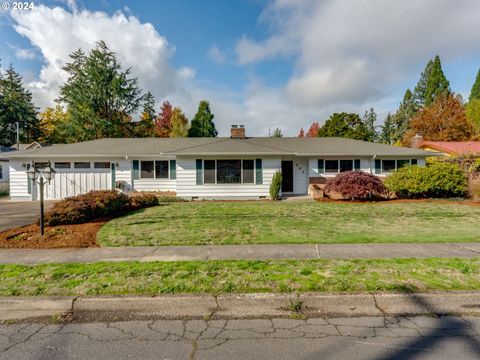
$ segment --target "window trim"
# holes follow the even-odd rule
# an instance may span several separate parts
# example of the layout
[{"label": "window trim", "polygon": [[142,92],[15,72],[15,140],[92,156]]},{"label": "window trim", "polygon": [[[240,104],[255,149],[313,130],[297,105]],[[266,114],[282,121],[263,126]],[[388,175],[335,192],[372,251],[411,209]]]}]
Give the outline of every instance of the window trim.
[{"label": "window trim", "polygon": [[[418,160],[417,158],[413,159],[411,158],[407,159],[407,158],[394,159],[390,159],[386,158],[388,159],[376,159],[381,161],[380,168],[380,173],[378,174],[383,174],[387,175],[392,174],[392,172],[396,171],[399,169],[398,165],[398,161],[408,161],[408,164],[404,166],[412,166],[412,160],[416,160],[416,164],[414,165],[418,165]],[[395,161],[395,169],[392,171],[384,171],[383,162],[385,160],[391,160]]]},{"label": "window trim", "polygon": [[[219,185],[223,186],[248,185],[260,185],[257,184],[256,161],[258,159],[252,158],[237,158],[235,159],[202,159],[202,185],[211,186],[215,186]],[[241,160],[240,169],[240,183],[218,183],[217,178],[217,160]],[[205,183],[205,161],[215,161],[215,183]],[[244,160],[249,160],[253,161],[253,182],[244,183],[243,178],[243,164]]]},{"label": "window trim", "polygon": [[[171,178],[170,169],[170,161],[173,160],[177,160],[175,159],[157,159],[155,160],[138,160],[139,165],[138,166],[138,179],[136,180],[177,180]],[[157,179],[156,168],[156,162],[160,162],[158,161],[166,161],[167,163],[167,176],[165,177],[158,177]],[[153,177],[142,177],[142,163],[145,162],[153,162]]]},{"label": "window trim", "polygon": [[[337,159],[328,159],[322,158],[324,159],[317,159],[317,175],[333,175],[342,173],[341,168],[341,161],[351,161],[352,165],[352,170],[346,170],[349,171],[362,171],[361,168],[361,159],[357,158]],[[335,172],[328,172],[326,168],[326,162],[329,161],[337,161],[337,171]],[[355,164],[356,160],[360,162],[360,166],[358,170],[356,169]],[[319,161],[320,162],[324,165],[321,169],[319,166]]]}]

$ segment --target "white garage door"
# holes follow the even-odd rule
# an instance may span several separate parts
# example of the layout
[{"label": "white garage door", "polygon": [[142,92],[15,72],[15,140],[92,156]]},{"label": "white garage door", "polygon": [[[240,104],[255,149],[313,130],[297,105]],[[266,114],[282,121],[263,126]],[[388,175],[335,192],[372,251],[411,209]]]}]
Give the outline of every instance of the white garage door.
[{"label": "white garage door", "polygon": [[[45,185],[45,199],[62,199],[68,197],[86,193],[92,190],[108,190],[112,188],[111,175],[111,169],[57,169],[55,177],[50,183]],[[38,188],[34,193],[38,194]]]}]

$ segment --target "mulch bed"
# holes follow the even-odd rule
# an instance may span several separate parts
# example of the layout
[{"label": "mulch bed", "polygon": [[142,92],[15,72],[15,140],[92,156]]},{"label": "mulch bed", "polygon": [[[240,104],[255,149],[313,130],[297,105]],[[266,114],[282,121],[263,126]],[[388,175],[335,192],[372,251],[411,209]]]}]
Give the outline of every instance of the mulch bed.
[{"label": "mulch bed", "polygon": [[100,227],[110,219],[98,219],[88,223],[72,225],[62,225],[49,227],[45,227],[45,233],[44,237],[40,237],[40,229],[39,225],[35,224],[14,228],[0,233],[0,248],[23,248],[36,249],[59,248],[73,248],[100,247],[96,242],[96,235]]}]

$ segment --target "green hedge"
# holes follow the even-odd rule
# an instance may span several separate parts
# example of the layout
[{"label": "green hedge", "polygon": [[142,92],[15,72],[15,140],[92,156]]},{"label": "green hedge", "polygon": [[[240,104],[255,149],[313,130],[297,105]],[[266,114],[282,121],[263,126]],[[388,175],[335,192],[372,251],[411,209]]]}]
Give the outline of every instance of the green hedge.
[{"label": "green hedge", "polygon": [[410,166],[405,167],[398,170],[386,178],[385,185],[389,191],[394,192],[399,198],[435,198],[464,197],[467,193],[468,186],[466,175],[457,164],[439,162],[426,167]]}]

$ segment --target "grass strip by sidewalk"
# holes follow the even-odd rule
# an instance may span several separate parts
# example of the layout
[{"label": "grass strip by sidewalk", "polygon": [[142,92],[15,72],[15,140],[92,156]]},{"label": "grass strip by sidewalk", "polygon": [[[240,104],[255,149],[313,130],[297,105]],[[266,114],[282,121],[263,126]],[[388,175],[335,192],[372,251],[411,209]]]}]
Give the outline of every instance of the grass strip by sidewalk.
[{"label": "grass strip by sidewalk", "polygon": [[89,264],[49,264],[28,266],[24,265],[0,265],[0,295],[5,296],[32,295],[91,295],[116,294],[207,293],[296,292],[319,292],[399,291],[470,290],[480,289],[480,259],[455,259],[434,258],[430,259],[328,260],[290,260],[244,261],[176,262],[105,262]]}]

